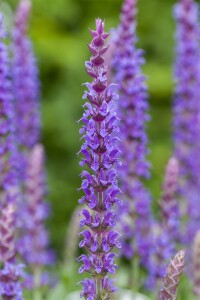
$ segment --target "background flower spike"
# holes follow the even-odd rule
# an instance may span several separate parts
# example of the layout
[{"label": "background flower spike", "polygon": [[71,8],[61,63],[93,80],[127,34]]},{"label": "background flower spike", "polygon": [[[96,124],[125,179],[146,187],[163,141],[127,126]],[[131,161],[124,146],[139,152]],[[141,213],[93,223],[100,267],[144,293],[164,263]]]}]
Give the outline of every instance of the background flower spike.
[{"label": "background flower spike", "polygon": [[159,293],[157,299],[160,300],[176,300],[177,298],[177,290],[179,283],[181,275],[182,275],[185,264],[185,251],[181,249],[175,256],[170,263],[167,268],[165,277],[163,279],[163,287]]}]

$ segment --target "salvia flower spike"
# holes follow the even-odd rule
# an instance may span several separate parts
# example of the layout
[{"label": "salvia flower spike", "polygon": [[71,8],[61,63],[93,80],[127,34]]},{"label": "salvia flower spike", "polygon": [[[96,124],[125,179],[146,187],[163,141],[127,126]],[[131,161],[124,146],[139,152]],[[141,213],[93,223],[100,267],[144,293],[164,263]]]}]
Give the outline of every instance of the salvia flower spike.
[{"label": "salvia flower spike", "polygon": [[174,125],[174,133],[175,153],[180,165],[180,195],[186,204],[186,208],[183,212],[184,218],[188,216],[187,232],[184,242],[190,242],[192,241],[196,231],[200,228],[200,211],[198,198],[200,193],[199,178],[199,171],[196,173],[196,165],[200,165],[200,156],[195,154],[200,152],[197,144],[198,140],[197,135],[200,128],[196,128],[200,107],[199,103],[200,85],[200,70],[199,65],[200,61],[199,44],[199,11],[198,4],[192,0],[182,0],[176,4],[174,13],[177,25],[176,38],[176,49],[175,76],[176,87],[175,90],[174,113],[173,123]]},{"label": "salvia flower spike", "polygon": [[[45,173],[44,168],[44,150],[42,145],[38,144],[33,149],[30,153],[28,157],[27,174],[25,184],[26,192],[26,196],[25,200],[27,204],[23,206],[21,217],[24,218],[23,220],[22,236],[19,241],[19,245],[18,249],[24,260],[30,268],[34,275],[40,275],[40,281],[36,284],[41,285],[42,273],[42,268],[49,265],[53,262],[53,258],[52,254],[49,250],[49,242],[48,233],[45,227],[44,223],[47,217],[49,212],[49,208],[45,202],[45,197],[47,192],[46,183]],[[31,281],[31,278],[28,279]],[[34,281],[33,284],[34,287]]]},{"label": "salvia flower spike", "polygon": [[84,115],[81,119],[83,126],[79,132],[83,135],[84,143],[80,151],[83,157],[80,164],[82,166],[86,165],[89,170],[84,170],[81,175],[83,179],[82,184],[82,189],[85,195],[80,199],[79,204],[84,203],[88,207],[82,209],[83,218],[80,223],[80,227],[88,227],[79,234],[83,238],[80,243],[80,248],[84,247],[87,251],[87,254],[82,254],[78,260],[82,265],[79,270],[80,274],[85,271],[89,273],[92,277],[81,282],[83,286],[81,296],[88,300],[109,299],[111,294],[115,289],[107,275],[115,273],[117,267],[114,261],[116,255],[112,250],[121,246],[118,240],[119,233],[112,229],[116,223],[116,216],[112,206],[116,203],[120,203],[117,197],[119,190],[117,182],[117,173],[114,165],[119,164],[118,159],[118,149],[116,145],[116,132],[118,131],[116,115],[114,111],[114,102],[118,97],[115,91],[116,85],[107,83],[107,73],[108,69],[104,61],[104,55],[108,48],[104,43],[108,35],[104,30],[104,22],[97,18],[96,23],[96,30],[90,30],[93,40],[89,45],[89,49],[92,54],[91,60],[86,62],[86,71],[93,80],[91,83],[86,83],[87,90],[82,98],[87,100],[84,105],[85,109]]},{"label": "salvia flower spike", "polygon": [[38,143],[40,132],[40,123],[39,100],[39,85],[37,65],[33,52],[31,42],[27,34],[29,14],[30,12],[31,4],[29,0],[21,0],[16,13],[13,35],[13,40],[12,44],[13,50],[13,80],[16,114],[17,136],[21,156],[20,159],[20,175],[21,179],[25,178],[27,156],[29,151]]},{"label": "salvia flower spike", "polygon": [[163,280],[163,287],[161,291],[159,292],[157,300],[176,300],[177,298],[177,290],[179,283],[180,278],[183,272],[183,271],[185,264],[185,251],[181,249],[175,256],[167,268],[166,273]]},{"label": "salvia flower spike", "polygon": [[124,220],[122,222],[124,229],[124,240],[122,249],[122,253],[129,259],[134,255],[138,255],[143,264],[147,265],[149,256],[151,251],[152,238],[149,230],[152,224],[151,205],[151,198],[143,183],[144,179],[149,178],[149,163],[147,159],[148,150],[147,145],[148,141],[146,131],[146,123],[149,119],[148,112],[147,89],[144,76],[140,67],[144,64],[143,52],[136,48],[136,24],[137,0],[125,0],[122,9],[120,25],[115,35],[116,42],[115,53],[113,61],[113,65],[114,77],[119,87],[118,115],[120,120],[120,137],[121,141],[119,145],[121,153],[122,166],[119,170],[119,177],[124,195],[124,199],[129,200],[125,208]]},{"label": "salvia flower spike", "polygon": [[8,51],[7,47],[5,43],[6,34],[4,29],[3,16],[0,12],[0,118],[1,122],[0,127],[0,169],[1,173],[0,180],[0,208],[6,204],[14,200],[17,189],[16,172],[17,168],[16,161],[16,157],[17,153],[15,145],[14,126],[13,122],[14,118],[14,112],[13,101],[11,91],[11,81],[9,80],[10,76],[9,59]]},{"label": "salvia flower spike", "polygon": [[15,260],[16,253],[15,236],[15,209],[14,205],[10,203],[5,206],[2,210],[0,214],[0,262],[4,266],[0,270],[0,295],[2,298],[2,300],[22,300],[23,298],[22,296],[21,279],[23,276],[23,269],[22,265],[16,263],[16,258]]},{"label": "salvia flower spike", "polygon": [[179,238],[179,232],[178,228],[179,228],[180,215],[178,202],[176,198],[177,196],[178,185],[179,165],[178,160],[174,157],[172,157],[169,161],[166,170],[165,179],[163,187],[163,194],[161,202],[162,224],[163,227],[170,237],[172,241],[177,242]]},{"label": "salvia flower spike", "polygon": [[177,158],[172,157],[167,164],[164,182],[163,187],[163,193],[160,204],[161,208],[161,219],[159,223],[158,222],[157,238],[155,254],[155,262],[157,266],[156,271],[158,279],[159,278],[164,276],[166,267],[166,263],[174,254],[176,250],[176,244],[180,237],[179,232],[180,215],[178,202],[176,198],[177,194],[178,180],[178,174],[179,170]]}]

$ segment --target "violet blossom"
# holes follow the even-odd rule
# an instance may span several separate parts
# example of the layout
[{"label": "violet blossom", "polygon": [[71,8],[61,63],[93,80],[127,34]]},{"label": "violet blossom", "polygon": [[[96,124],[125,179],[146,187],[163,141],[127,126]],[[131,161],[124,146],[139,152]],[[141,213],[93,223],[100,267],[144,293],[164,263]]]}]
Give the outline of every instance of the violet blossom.
[{"label": "violet blossom", "polygon": [[114,166],[119,164],[118,159],[118,149],[116,145],[117,140],[116,133],[118,131],[116,114],[113,109],[114,102],[118,97],[115,91],[117,85],[113,84],[108,84],[107,77],[108,67],[105,65],[104,56],[108,48],[105,44],[105,40],[110,35],[104,31],[104,22],[97,18],[96,23],[96,30],[90,30],[93,39],[89,45],[89,49],[92,54],[91,60],[86,62],[86,70],[89,76],[94,80],[90,83],[86,83],[87,90],[82,98],[87,100],[84,105],[85,111],[81,119],[83,126],[80,131],[83,136],[84,142],[80,151],[84,157],[81,161],[81,166],[87,165],[87,169],[82,172],[81,177],[83,178],[82,185],[82,189],[85,195],[79,200],[80,204],[84,203],[88,207],[82,209],[83,218],[80,223],[80,227],[86,227],[80,234],[83,238],[80,243],[80,247],[86,248],[87,254],[82,254],[78,260],[82,265],[79,270],[80,274],[85,271],[89,273],[92,277],[81,282],[83,286],[81,296],[88,300],[107,299],[111,299],[111,294],[115,289],[112,283],[108,277],[108,274],[114,274],[117,267],[114,261],[116,256],[113,251],[115,247],[120,248],[121,246],[118,240],[119,234],[112,229],[116,224],[116,214],[112,206],[121,202],[117,197],[119,190],[117,182],[117,172]]},{"label": "violet blossom", "polygon": [[187,227],[187,234],[184,234],[183,242],[191,242],[196,232],[200,227],[200,215],[199,196],[200,190],[199,175],[196,166],[200,166],[200,158],[199,153],[200,149],[198,141],[200,126],[197,127],[200,108],[199,96],[200,92],[200,52],[199,39],[200,33],[198,16],[199,18],[199,13],[198,4],[192,0],[181,0],[175,7],[175,17],[177,25],[176,38],[176,51],[175,74],[175,83],[176,81],[174,108],[174,119],[173,117],[174,131],[175,155],[179,161],[180,169],[179,195],[182,199],[182,215],[184,219],[188,216]]},{"label": "violet blossom", "polygon": [[119,170],[119,177],[123,194],[123,198],[126,200],[124,208],[124,212],[122,220],[123,232],[123,243],[122,252],[129,260],[133,257],[138,256],[141,263],[146,266],[149,265],[149,261],[152,250],[152,234],[150,231],[152,227],[151,200],[150,194],[145,187],[143,181],[149,177],[149,162],[147,161],[148,149],[148,141],[146,131],[146,122],[150,119],[147,111],[149,106],[147,100],[148,96],[146,83],[146,79],[142,72],[141,68],[144,63],[143,51],[136,48],[137,37],[136,36],[136,26],[137,0],[125,0],[122,9],[121,18],[121,22],[116,33],[116,42],[115,53],[113,61],[114,78],[119,87],[118,115],[120,120],[120,141],[119,146],[121,153],[122,166]]}]

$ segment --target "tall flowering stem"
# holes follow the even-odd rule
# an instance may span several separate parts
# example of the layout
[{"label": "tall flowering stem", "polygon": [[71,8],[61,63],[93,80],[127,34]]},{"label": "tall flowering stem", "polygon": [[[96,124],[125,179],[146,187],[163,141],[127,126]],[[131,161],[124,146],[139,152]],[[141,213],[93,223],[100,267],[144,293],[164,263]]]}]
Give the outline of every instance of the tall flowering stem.
[{"label": "tall flowering stem", "polygon": [[163,194],[161,202],[162,224],[163,229],[165,229],[167,233],[174,242],[178,241],[179,235],[179,220],[180,216],[179,211],[179,207],[177,199],[176,200],[178,186],[179,164],[176,158],[172,157],[169,161],[166,170],[165,178],[163,188]]},{"label": "tall flowering stem", "polygon": [[[38,282],[32,282],[32,285],[38,287],[42,284],[42,268],[52,263],[52,253],[48,250],[49,246],[49,240],[47,231],[45,227],[44,222],[48,215],[49,209],[47,205],[44,201],[46,194],[47,190],[46,185],[46,181],[44,169],[44,151],[42,145],[38,144],[33,149],[30,153],[28,159],[27,174],[25,183],[26,191],[26,205],[23,206],[23,211],[21,215],[23,219],[22,237],[20,238],[18,247],[19,253],[23,256],[24,260],[30,268],[34,275],[34,280]],[[31,281],[31,278],[28,279]]]},{"label": "tall flowering stem", "polygon": [[20,152],[19,150],[20,160],[20,177],[22,181],[25,177],[27,157],[30,150],[38,143],[40,132],[40,124],[39,101],[39,89],[38,72],[35,58],[32,49],[32,44],[27,34],[29,14],[30,12],[31,4],[29,0],[21,0],[16,13],[13,34],[13,82],[15,103],[16,115],[17,136]]},{"label": "tall flowering stem", "polygon": [[183,272],[183,271],[185,264],[185,251],[181,250],[181,251],[177,253],[175,257],[172,260],[168,267],[167,266],[166,274],[163,280],[163,287],[161,291],[159,292],[157,300],[176,300],[177,298],[177,290],[179,283],[180,278]]},{"label": "tall flowering stem", "polygon": [[156,272],[158,278],[164,277],[166,267],[166,263],[174,254],[176,250],[176,244],[179,239],[180,235],[179,229],[180,217],[179,207],[178,202],[176,198],[177,194],[178,182],[178,175],[179,169],[178,162],[176,158],[172,157],[169,161],[166,168],[165,178],[163,186],[163,193],[160,205],[161,207],[161,220],[158,229],[155,255],[157,268]]},{"label": "tall flowering stem", "polygon": [[176,51],[175,74],[176,87],[175,90],[174,113],[174,131],[175,155],[178,159],[180,166],[180,195],[184,200],[185,205],[182,210],[184,218],[189,215],[187,229],[186,242],[191,242],[196,232],[200,226],[200,213],[198,197],[200,192],[199,175],[197,172],[196,165],[200,165],[200,159],[199,155],[196,155],[200,150],[198,143],[198,138],[200,130],[200,126],[197,127],[200,105],[199,101],[200,87],[200,71],[199,66],[200,62],[199,43],[199,23],[198,19],[199,15],[199,11],[197,3],[192,0],[180,0],[178,4],[175,7],[175,17],[177,25],[176,38]]},{"label": "tall flowering stem", "polygon": [[120,247],[118,240],[119,234],[112,229],[116,223],[116,216],[113,210],[113,205],[120,202],[117,197],[119,190],[117,182],[117,173],[114,166],[118,163],[118,149],[116,144],[117,119],[113,109],[114,100],[118,99],[115,91],[116,85],[107,83],[107,73],[108,69],[104,62],[104,55],[108,48],[104,43],[109,34],[104,31],[104,22],[97,18],[96,23],[96,30],[90,30],[93,40],[89,45],[89,49],[92,54],[91,60],[86,62],[86,70],[89,76],[93,78],[92,83],[86,83],[87,90],[82,98],[87,100],[84,105],[85,109],[84,115],[81,119],[83,126],[79,132],[83,135],[84,143],[80,151],[84,157],[81,161],[81,166],[87,165],[88,170],[83,171],[81,175],[83,179],[82,184],[82,189],[85,195],[79,200],[80,204],[84,203],[89,208],[84,208],[82,211],[83,218],[80,223],[81,227],[87,227],[79,234],[84,238],[80,243],[80,248],[84,247],[88,253],[80,256],[78,261],[83,263],[79,270],[80,273],[87,271],[93,278],[82,281],[83,289],[80,297],[90,300],[111,299],[111,294],[115,289],[107,275],[115,273],[116,267],[114,260],[116,255],[113,251],[114,246]]},{"label": "tall flowering stem", "polygon": [[14,125],[13,121],[14,119],[14,115],[13,100],[11,92],[10,72],[8,50],[5,42],[6,34],[4,29],[3,18],[2,12],[0,15],[0,121],[1,119],[0,128],[0,174],[1,172],[0,181],[0,209],[9,202],[14,201],[14,193],[16,196],[17,186],[17,181],[16,172],[17,168],[16,161],[16,153],[17,155],[15,144]]},{"label": "tall flowering stem", "polygon": [[15,260],[16,253],[15,236],[14,238],[15,228],[15,219],[14,212],[15,214],[15,209],[13,204],[7,204],[3,209],[0,214],[0,263],[2,264],[2,268],[0,268],[0,295],[3,300],[22,300],[22,290],[20,281],[23,276],[22,266],[16,263],[16,258]]},{"label": "tall flowering stem", "polygon": [[41,283],[41,271],[42,267],[49,264],[51,260],[51,256],[48,250],[48,235],[43,223],[48,215],[48,208],[44,201],[46,194],[46,186],[44,177],[44,155],[42,146],[38,144],[40,136],[40,105],[39,101],[40,91],[40,87],[38,75],[37,63],[32,49],[32,45],[28,35],[28,25],[31,6],[30,0],[20,0],[15,17],[14,27],[12,39],[13,61],[12,67],[13,69],[13,83],[15,103],[16,119],[16,133],[18,145],[19,175],[22,192],[18,219],[20,220],[20,237],[18,245],[18,250],[34,274],[34,280],[31,275],[27,277],[29,287],[39,287]]},{"label": "tall flowering stem", "polygon": [[147,160],[148,149],[147,146],[148,141],[146,133],[146,123],[149,119],[148,113],[147,88],[145,82],[145,78],[140,67],[144,64],[143,51],[136,48],[136,26],[137,0],[125,0],[122,8],[120,25],[116,33],[116,42],[115,53],[113,61],[114,78],[119,87],[118,115],[120,119],[120,137],[121,141],[119,145],[121,152],[122,166],[120,169],[119,178],[124,195],[124,199],[128,200],[125,209],[124,220],[121,221],[124,228],[124,240],[122,249],[122,253],[129,259],[138,254],[141,262],[146,265],[151,251],[152,238],[150,233],[150,229],[152,224],[151,207],[151,198],[143,183],[143,181],[149,177],[149,164]]}]

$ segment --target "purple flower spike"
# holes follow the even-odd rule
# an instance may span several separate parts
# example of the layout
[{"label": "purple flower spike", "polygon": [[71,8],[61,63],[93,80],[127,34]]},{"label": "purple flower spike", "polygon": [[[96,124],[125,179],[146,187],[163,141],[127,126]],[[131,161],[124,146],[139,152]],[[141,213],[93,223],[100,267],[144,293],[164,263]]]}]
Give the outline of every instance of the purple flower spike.
[{"label": "purple flower spike", "polygon": [[164,231],[165,230],[169,236],[172,241],[172,242],[176,242],[179,238],[179,221],[180,217],[179,210],[179,206],[176,198],[178,185],[178,180],[179,166],[178,162],[176,158],[171,158],[168,163],[166,170],[165,179],[163,189],[163,194],[161,202],[162,222],[162,226]]},{"label": "purple flower spike", "polygon": [[169,260],[174,254],[176,250],[176,244],[180,237],[179,226],[180,216],[179,211],[179,207],[177,199],[176,199],[178,183],[178,176],[179,168],[177,159],[172,157],[169,161],[166,170],[165,178],[163,188],[163,193],[160,205],[161,205],[161,219],[159,224],[158,222],[155,232],[156,238],[154,258],[155,264],[155,274],[158,279],[162,278],[165,274],[166,264]]},{"label": "purple flower spike", "polygon": [[4,29],[3,16],[0,12],[0,175],[0,208],[1,208],[8,203],[15,200],[17,189],[16,172],[17,168],[16,161],[16,152],[14,130],[14,114],[13,101],[11,93],[11,83],[9,79],[11,74],[9,66],[9,61],[8,50],[4,40],[6,36]]},{"label": "purple flower spike", "polygon": [[0,261],[4,263],[10,260],[14,257],[16,252],[15,245],[15,240],[14,235],[15,229],[14,218],[14,214],[15,210],[13,205],[9,204],[7,207],[2,210],[0,217],[0,251]]},{"label": "purple flower spike", "polygon": [[115,291],[110,281],[107,277],[107,273],[114,274],[116,267],[114,260],[116,255],[113,251],[115,247],[121,247],[118,238],[118,233],[112,229],[116,223],[116,217],[112,205],[121,203],[117,196],[119,190],[117,182],[117,173],[115,169],[115,164],[119,165],[118,156],[118,149],[116,145],[117,139],[115,136],[118,131],[116,114],[114,112],[114,102],[118,97],[115,91],[117,87],[113,84],[108,84],[107,74],[108,68],[105,64],[105,60],[104,55],[108,48],[105,43],[108,34],[104,30],[104,22],[97,18],[96,23],[96,30],[90,30],[93,40],[89,45],[89,49],[92,54],[90,61],[86,62],[86,71],[93,80],[91,83],[86,83],[87,90],[82,99],[86,99],[84,116],[82,118],[83,126],[80,131],[85,141],[80,151],[84,157],[81,161],[81,166],[86,165],[90,171],[83,171],[81,175],[83,179],[82,184],[82,189],[85,195],[78,201],[89,207],[82,209],[83,218],[80,223],[80,227],[87,226],[80,234],[83,238],[80,243],[80,248],[84,247],[88,253],[80,256],[78,260],[82,265],[79,270],[80,274],[85,271],[91,274],[94,279],[86,279],[82,281],[83,289],[81,296],[88,300],[106,299],[110,299],[110,294]]},{"label": "purple flower spike", "polygon": [[14,235],[15,231],[15,222],[14,217],[15,209],[12,204],[8,204],[0,213],[0,262],[3,263],[2,269],[0,269],[0,295],[3,300],[23,300],[22,294],[22,290],[20,281],[23,276],[23,266],[15,263],[16,248]]},{"label": "purple flower spike", "polygon": [[198,120],[200,111],[199,99],[200,89],[200,70],[199,66],[200,62],[199,43],[199,37],[200,33],[199,28],[199,13],[198,4],[192,0],[183,0],[176,4],[174,13],[177,25],[176,38],[176,51],[175,74],[176,89],[175,90],[174,113],[174,117],[173,121],[174,125],[174,132],[175,154],[179,162],[180,168],[180,172],[179,195],[184,203],[183,208],[187,208],[183,212],[183,218],[188,217],[187,228],[187,234],[184,233],[184,242],[189,243],[191,242],[196,232],[200,227],[200,213],[199,196],[200,190],[199,175],[196,166],[200,166],[200,158],[199,153],[200,149],[199,144],[199,138],[200,128]]},{"label": "purple flower spike", "polygon": [[172,260],[168,267],[167,266],[166,274],[163,280],[163,289],[159,292],[157,300],[177,300],[177,290],[179,283],[180,278],[183,272],[183,271],[185,264],[185,251],[181,250],[181,251],[177,253],[175,257]]},{"label": "purple flower spike", "polygon": [[143,181],[149,177],[149,164],[146,158],[148,153],[147,145],[148,141],[146,133],[146,123],[149,119],[147,112],[148,109],[146,80],[142,72],[141,67],[144,63],[143,52],[136,48],[136,26],[137,0],[125,0],[122,9],[121,18],[121,22],[116,33],[116,44],[113,65],[114,77],[119,86],[118,114],[120,119],[120,142],[119,146],[121,151],[122,166],[120,169],[119,176],[121,184],[121,188],[124,194],[124,199],[128,200],[125,206],[124,213],[121,221],[123,228],[123,242],[122,253],[129,259],[136,255],[138,255],[143,265],[147,266],[152,248],[152,234],[149,232],[152,226],[151,205],[151,198],[143,183]]},{"label": "purple flower spike", "polygon": [[48,234],[44,226],[44,222],[48,215],[49,209],[47,205],[44,201],[46,194],[46,186],[44,168],[44,151],[42,145],[37,144],[33,149],[28,158],[27,178],[25,182],[26,194],[26,204],[23,209],[22,216],[24,219],[22,220],[23,226],[22,238],[19,240],[19,244],[18,249],[20,253],[23,257],[25,261],[32,271],[40,270],[44,266],[51,264],[53,259],[52,254],[48,250],[49,243]]},{"label": "purple flower spike", "polygon": [[30,0],[21,0],[16,14],[13,35],[13,80],[15,104],[16,113],[17,135],[21,158],[20,159],[20,178],[23,179],[25,178],[27,156],[30,149],[31,149],[38,143],[40,132],[40,124],[39,101],[39,89],[38,72],[35,58],[32,50],[32,46],[27,34],[28,22],[31,5]]}]

